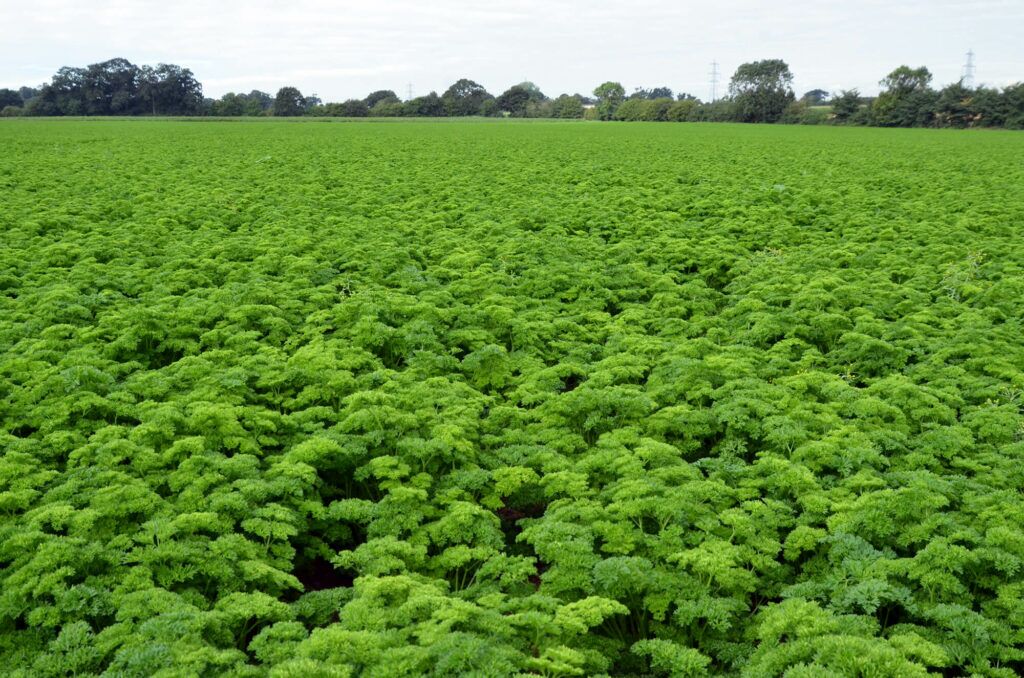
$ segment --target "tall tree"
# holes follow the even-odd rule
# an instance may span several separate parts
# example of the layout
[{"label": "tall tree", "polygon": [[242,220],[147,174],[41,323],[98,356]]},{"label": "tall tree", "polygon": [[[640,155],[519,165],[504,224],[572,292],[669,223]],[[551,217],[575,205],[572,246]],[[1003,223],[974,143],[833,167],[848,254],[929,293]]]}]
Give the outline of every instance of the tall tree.
[{"label": "tall tree", "polygon": [[932,119],[938,95],[929,87],[933,76],[925,66],[914,69],[902,64],[879,82],[883,90],[873,104],[871,112],[873,121],[877,125],[908,127],[929,125]]},{"label": "tall tree", "polygon": [[812,89],[812,90],[805,92],[801,98],[801,100],[810,106],[818,106],[823,104],[829,99],[829,92],[822,89]]},{"label": "tall tree", "polygon": [[432,91],[428,94],[423,96],[417,97],[406,103],[406,114],[411,116],[426,117],[440,117],[445,115],[445,105],[441,98],[437,93]]},{"label": "tall tree", "polygon": [[972,108],[975,91],[965,86],[961,80],[946,86],[938,94],[935,107],[935,121],[938,126],[962,128],[970,126],[975,121],[975,113]]},{"label": "tall tree", "polygon": [[406,110],[405,104],[399,100],[395,99],[382,99],[375,104],[369,111],[369,116],[380,117],[399,117],[405,114]]},{"label": "tall tree", "polygon": [[279,89],[275,97],[273,107],[273,115],[281,117],[291,117],[304,115],[305,107],[305,99],[298,89],[290,86],[286,86]]},{"label": "tall tree", "polygon": [[378,90],[371,93],[363,100],[368,108],[372,108],[382,101],[393,102],[399,102],[400,100],[394,91],[390,90]]},{"label": "tall tree", "polygon": [[85,93],[86,69],[74,67],[61,67],[52,78],[50,83],[43,86],[38,102],[30,109],[33,114],[44,115],[82,115],[86,114],[85,101]]},{"label": "tall tree", "polygon": [[1005,111],[1005,126],[1014,129],[1024,129],[1024,83],[1017,83],[1004,88],[1002,94],[1003,107]]},{"label": "tall tree", "polygon": [[273,108],[274,98],[269,93],[254,89],[244,96],[246,104],[245,109],[245,115],[255,116],[267,114]]},{"label": "tall tree", "polygon": [[36,88],[27,86],[23,86],[19,88],[18,92],[24,102],[26,103],[30,100],[38,96],[41,92],[41,88]]},{"label": "tall tree", "polygon": [[554,100],[553,104],[552,113],[554,117],[571,119],[582,118],[584,114],[584,110],[581,99],[578,95],[572,95],[562,94]]},{"label": "tall tree", "polygon": [[597,100],[596,109],[597,107],[598,117],[602,120],[609,120],[613,119],[618,108],[622,103],[625,97],[625,91],[623,87],[619,82],[607,81],[594,89],[593,93]]},{"label": "tall tree", "polygon": [[896,95],[904,95],[917,91],[921,91],[928,88],[933,76],[927,67],[922,66],[915,69],[902,65],[894,70],[879,82],[884,91]]},{"label": "tall tree", "polygon": [[22,97],[19,92],[8,88],[0,89],[0,110],[8,106],[21,107],[24,102]]},{"label": "tall tree", "polygon": [[530,102],[537,103],[543,102],[548,100],[548,97],[541,91],[537,85],[530,81],[524,81],[515,85],[528,93]]},{"label": "tall tree", "polygon": [[89,115],[130,115],[138,112],[141,105],[138,97],[140,86],[141,71],[137,66],[122,58],[115,58],[103,62],[89,65],[85,70],[83,86],[85,113]]},{"label": "tall tree", "polygon": [[203,103],[202,86],[195,78],[191,70],[174,64],[158,64],[155,68],[143,67],[140,76],[141,80],[140,95],[147,105],[147,111],[155,115],[191,115],[199,112]]},{"label": "tall tree", "polygon": [[674,95],[671,88],[662,86],[664,87],[655,87],[650,89],[636,88],[633,93],[628,97],[631,99],[640,99],[651,100],[665,98],[673,99]]},{"label": "tall tree", "polygon": [[744,122],[776,122],[795,98],[792,89],[793,77],[788,65],[780,59],[768,59],[743,64],[737,69],[732,78],[729,89],[737,119]]},{"label": "tall tree", "polygon": [[457,81],[446,90],[442,97],[448,115],[455,116],[469,116],[481,114],[484,102],[493,98],[483,86],[471,80],[463,78]]},{"label": "tall tree", "polygon": [[245,115],[245,102],[244,95],[240,95],[233,92],[229,92],[213,103],[211,113],[216,116],[240,116]]},{"label": "tall tree", "polygon": [[527,105],[530,101],[530,93],[520,85],[514,85],[497,97],[496,104],[499,111],[506,113],[513,117],[524,117]]},{"label": "tall tree", "polygon": [[338,115],[345,117],[366,117],[369,113],[369,108],[363,100],[350,99],[343,102],[339,105]]},{"label": "tall tree", "polygon": [[861,109],[860,94],[856,88],[850,90],[844,90],[832,98],[831,103],[833,116],[837,122],[849,122]]},{"label": "tall tree", "polygon": [[995,88],[979,87],[973,90],[970,104],[970,108],[973,118],[972,125],[982,127],[997,127],[1006,126],[1008,111],[1007,103],[1001,91]]}]

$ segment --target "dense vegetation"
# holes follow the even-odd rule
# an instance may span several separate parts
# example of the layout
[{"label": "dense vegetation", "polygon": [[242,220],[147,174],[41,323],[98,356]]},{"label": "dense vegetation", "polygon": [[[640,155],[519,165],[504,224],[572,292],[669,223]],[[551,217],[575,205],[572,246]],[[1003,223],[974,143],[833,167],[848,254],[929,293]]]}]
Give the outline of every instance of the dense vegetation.
[{"label": "dense vegetation", "polygon": [[10,676],[390,676],[619,675],[870,676],[977,675],[1009,678],[1024,671],[1024,244],[1024,137],[1008,133],[706,125],[209,123],[29,120],[0,122],[0,664]]},{"label": "dense vegetation", "polygon": [[882,90],[878,98],[864,97],[855,89],[833,94],[816,88],[797,98],[792,89],[793,76],[786,62],[776,58],[741,64],[731,78],[728,97],[705,103],[687,93],[674,94],[670,87],[636,88],[629,96],[621,83],[608,81],[595,88],[592,96],[565,93],[551,99],[531,82],[521,82],[495,97],[480,84],[465,78],[456,81],[440,96],[436,92],[402,101],[393,90],[377,90],[361,99],[326,104],[316,95],[304,96],[296,87],[282,87],[275,96],[255,89],[246,94],[229,92],[217,100],[202,97],[202,88],[188,69],[166,64],[138,67],[124,59],[114,59],[84,68],[62,68],[49,83],[36,88],[0,89],[0,116],[177,115],[310,117],[463,117],[468,116],[674,122],[734,122],[869,125],[887,127],[970,127],[1024,129],[1024,83],[999,88],[966,86],[962,80],[936,90],[931,87],[932,76],[928,69],[900,66],[879,82]]}]

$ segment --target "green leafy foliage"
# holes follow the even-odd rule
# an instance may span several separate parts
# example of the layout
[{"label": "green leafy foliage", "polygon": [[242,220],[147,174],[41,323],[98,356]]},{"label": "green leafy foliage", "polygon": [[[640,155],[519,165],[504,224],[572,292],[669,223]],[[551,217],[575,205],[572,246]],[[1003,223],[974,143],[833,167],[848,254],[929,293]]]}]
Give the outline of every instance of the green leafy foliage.
[{"label": "green leafy foliage", "polygon": [[[829,676],[1018,675],[1024,672],[1024,253],[1015,225],[1024,223],[1023,142],[1009,133],[727,126],[244,123],[15,121],[0,125],[0,653],[4,675],[23,676]],[[620,118],[646,111],[632,98],[616,109]],[[621,104],[610,85],[601,104]]]}]

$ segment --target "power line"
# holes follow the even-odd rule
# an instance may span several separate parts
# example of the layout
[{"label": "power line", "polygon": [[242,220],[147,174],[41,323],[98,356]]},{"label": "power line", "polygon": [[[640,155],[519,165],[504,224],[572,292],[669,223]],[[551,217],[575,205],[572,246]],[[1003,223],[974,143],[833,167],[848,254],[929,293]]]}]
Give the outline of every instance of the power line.
[{"label": "power line", "polygon": [[711,81],[711,100],[713,104],[717,99],[717,88],[719,75],[719,71],[718,69],[719,65],[717,61],[713,61],[711,65],[712,69],[710,73]]},{"label": "power line", "polygon": [[974,59],[975,55],[971,48],[966,54],[967,60],[963,68],[963,73],[962,82],[965,87],[972,88],[974,83],[975,69]]}]

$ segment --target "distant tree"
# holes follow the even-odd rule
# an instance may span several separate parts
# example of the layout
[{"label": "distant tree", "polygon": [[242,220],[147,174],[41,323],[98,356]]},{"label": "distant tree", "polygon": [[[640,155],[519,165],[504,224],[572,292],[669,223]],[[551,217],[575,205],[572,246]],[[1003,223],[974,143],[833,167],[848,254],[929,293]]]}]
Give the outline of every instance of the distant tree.
[{"label": "distant tree", "polygon": [[879,82],[883,90],[873,104],[871,110],[872,120],[876,125],[907,127],[929,125],[932,119],[938,95],[929,87],[933,76],[926,67],[911,68],[903,64]]},{"label": "distant tree", "polygon": [[1003,107],[1005,111],[1005,126],[1014,129],[1024,129],[1024,83],[1018,83],[1004,88],[1002,93]]},{"label": "distant tree", "polygon": [[140,112],[141,104],[139,97],[141,82],[141,71],[137,66],[122,58],[115,58],[103,62],[89,65],[85,70],[83,77],[84,108],[87,115],[128,115]]},{"label": "distant tree", "polygon": [[695,98],[691,97],[678,100],[670,106],[666,113],[666,118],[671,121],[680,122],[690,120],[693,115],[695,110],[699,107],[699,103]]},{"label": "distant tree", "polygon": [[140,98],[146,105],[147,111],[153,114],[172,115],[191,115],[199,112],[203,101],[202,86],[195,78],[191,70],[174,64],[159,64],[154,68],[146,66],[140,70]]},{"label": "distant tree", "polygon": [[501,115],[501,111],[498,108],[495,97],[491,97],[484,100],[481,105],[479,115],[487,117],[496,117]]},{"label": "distant tree", "polygon": [[270,112],[273,106],[274,100],[273,96],[266,92],[254,89],[246,95],[239,95],[244,97],[245,105],[245,115],[254,116],[266,115]]},{"label": "distant tree", "polygon": [[305,99],[299,90],[294,87],[287,86],[279,89],[275,97],[273,107],[273,115],[280,117],[289,117],[300,116],[304,113],[305,107]]},{"label": "distant tree", "polygon": [[319,106],[323,103],[321,98],[315,93],[304,97],[304,107],[307,112],[314,107]]},{"label": "distant tree", "polygon": [[973,91],[970,106],[972,117],[972,125],[986,127],[998,127],[1005,126],[1009,112],[1008,102],[997,88],[979,87]]},{"label": "distant tree", "polygon": [[668,113],[674,102],[671,97],[660,97],[658,98],[646,100],[642,111],[641,120],[653,122],[660,121],[668,121]]},{"label": "distant tree", "polygon": [[393,90],[378,90],[371,93],[364,98],[364,102],[368,108],[372,108],[382,101],[398,102],[400,99]]},{"label": "distant tree", "polygon": [[43,93],[27,102],[23,108],[23,114],[29,116],[58,116],[66,114],[59,107],[50,95],[51,89],[49,85],[42,87]]},{"label": "distant tree", "polygon": [[823,105],[829,98],[829,92],[821,89],[812,89],[812,90],[805,92],[801,98],[801,101],[805,102],[808,106],[816,106]]},{"label": "distant tree", "polygon": [[172,114],[193,114],[201,111],[203,104],[202,88],[189,70],[172,64],[161,64],[154,68],[147,66],[140,68],[121,57],[81,68],[65,67],[58,70],[49,83],[40,88],[38,95],[31,98],[31,106],[26,106],[26,112],[36,115],[128,115],[146,112]]},{"label": "distant tree", "polygon": [[733,102],[728,99],[720,99],[713,102],[706,102],[698,105],[691,113],[688,119],[692,121],[707,122],[723,122],[737,119]]},{"label": "distant tree", "polygon": [[212,102],[210,108],[210,114],[217,116],[257,116],[264,115],[265,111],[273,105],[273,99],[269,94],[254,90],[248,94],[230,92],[224,95],[218,100]]},{"label": "distant tree", "polygon": [[650,89],[636,88],[633,93],[629,96],[629,99],[642,99],[651,100],[663,98],[673,99],[674,95],[670,87],[656,87]]},{"label": "distant tree", "polygon": [[949,127],[964,128],[969,126],[975,121],[975,113],[972,107],[975,91],[965,86],[962,80],[945,86],[938,94],[934,111],[936,125],[943,127]]},{"label": "distant tree", "polygon": [[19,108],[23,105],[24,101],[19,92],[8,88],[0,89],[0,109],[10,106]]},{"label": "distant tree", "polygon": [[525,89],[518,85],[514,85],[499,96],[496,100],[497,107],[500,112],[507,113],[513,117],[524,117],[527,105],[530,101],[530,93]]},{"label": "distant tree", "polygon": [[364,101],[355,99],[350,99],[335,105],[338,106],[337,115],[344,117],[366,117],[369,113],[369,108]]},{"label": "distant tree", "polygon": [[795,98],[791,86],[793,77],[787,64],[778,58],[742,64],[735,72],[730,83],[729,91],[733,102],[734,115],[742,122],[776,122]]},{"label": "distant tree", "polygon": [[834,119],[838,122],[848,122],[857,114],[861,107],[860,94],[856,88],[849,90],[844,90],[834,96],[831,100],[832,114]]},{"label": "distant tree", "polygon": [[674,103],[672,99],[667,97],[655,99],[635,98],[628,99],[620,105],[616,112],[616,119],[630,121],[646,121],[650,122],[667,120],[669,110]]},{"label": "distant tree", "polygon": [[405,114],[406,109],[404,104],[400,100],[384,99],[380,99],[369,111],[369,115],[375,117],[399,117]]},{"label": "distant tree", "polygon": [[217,116],[241,116],[245,115],[246,109],[246,102],[244,96],[231,92],[224,94],[219,100],[214,101],[211,107],[211,114]]},{"label": "distant tree", "polygon": [[305,112],[306,104],[306,99],[296,87],[282,87],[273,98],[273,115],[280,117],[291,117],[300,116]]},{"label": "distant tree", "polygon": [[437,93],[432,91],[428,95],[417,97],[406,103],[406,115],[418,117],[439,117],[445,115],[445,107],[444,103]]},{"label": "distant tree", "polygon": [[641,119],[643,107],[645,100],[642,98],[629,98],[624,101],[617,107],[613,119],[627,121],[636,121]]},{"label": "distant tree", "polygon": [[541,91],[537,85],[529,81],[525,81],[517,84],[516,86],[524,90],[528,93],[530,101],[534,103],[540,103],[548,100],[548,97]]},{"label": "distant tree", "polygon": [[618,108],[623,103],[625,96],[625,91],[623,87],[619,82],[608,81],[596,87],[593,93],[597,100],[596,107],[598,118],[602,120],[609,120],[613,119]]},{"label": "distant tree", "polygon": [[16,117],[20,116],[24,114],[23,108],[16,106],[11,105],[7,105],[0,109],[0,117]]},{"label": "distant tree", "polygon": [[895,95],[903,95],[928,88],[932,79],[932,73],[924,66],[914,69],[902,64],[879,82],[885,91]]},{"label": "distant tree", "polygon": [[824,107],[818,106],[813,106],[806,100],[802,98],[790,103],[779,120],[779,122],[786,124],[816,125],[828,122],[830,118],[830,114]]},{"label": "distant tree", "polygon": [[44,85],[40,94],[26,112],[35,115],[82,115],[86,114],[85,97],[86,69],[74,67],[61,67],[56,73],[48,84]]},{"label": "distant tree", "polygon": [[25,103],[38,96],[41,92],[41,87],[37,88],[25,86],[19,88],[18,92],[22,99]]},{"label": "distant tree", "polygon": [[697,97],[691,94],[683,92],[681,92],[676,95],[676,101],[700,101]]},{"label": "distant tree", "polygon": [[579,95],[572,95],[562,94],[553,101],[552,112],[553,117],[567,119],[573,119],[582,118],[584,113],[583,104]]},{"label": "distant tree", "polygon": [[457,81],[447,89],[441,98],[444,103],[447,114],[451,116],[464,116],[479,115],[485,101],[493,98],[484,87],[471,80],[463,78]]},{"label": "distant tree", "polygon": [[531,118],[548,118],[555,117],[553,113],[554,107],[554,100],[549,98],[538,101],[529,100],[525,108],[524,117]]}]

